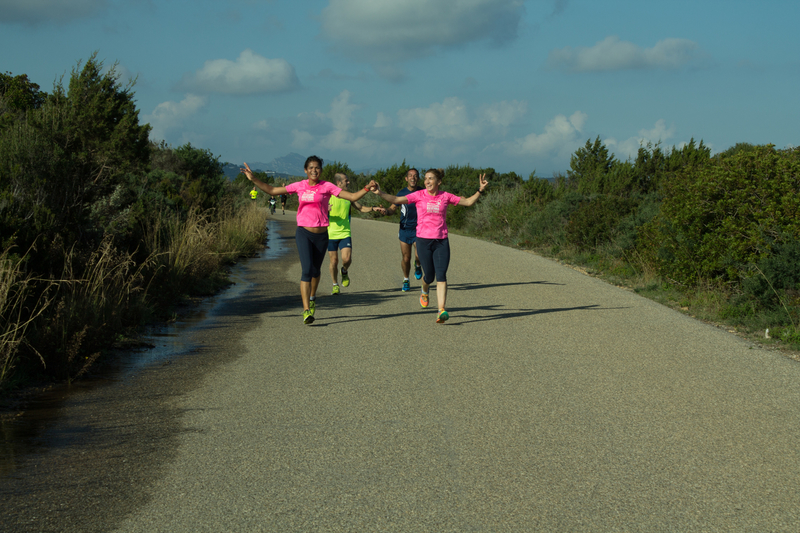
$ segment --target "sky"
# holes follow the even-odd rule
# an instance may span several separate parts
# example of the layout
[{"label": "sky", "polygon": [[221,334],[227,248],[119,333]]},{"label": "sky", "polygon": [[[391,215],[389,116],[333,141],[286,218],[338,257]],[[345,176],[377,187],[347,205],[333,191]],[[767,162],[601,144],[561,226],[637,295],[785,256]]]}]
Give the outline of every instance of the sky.
[{"label": "sky", "polygon": [[208,149],[223,162],[268,161],[293,152],[348,164],[355,171],[387,167],[405,162],[420,169],[464,165],[545,178],[567,170],[573,152],[598,136],[620,161],[634,156],[642,142],[679,147],[693,139],[704,142],[715,154],[738,143],[773,144],[780,148],[797,146],[800,129],[800,31],[800,3],[796,0],[655,0],[245,0],[0,0],[0,71],[26,75],[46,92],[95,52],[108,68],[115,64],[123,82],[135,77],[134,91],[141,121],[152,125],[151,140]]}]

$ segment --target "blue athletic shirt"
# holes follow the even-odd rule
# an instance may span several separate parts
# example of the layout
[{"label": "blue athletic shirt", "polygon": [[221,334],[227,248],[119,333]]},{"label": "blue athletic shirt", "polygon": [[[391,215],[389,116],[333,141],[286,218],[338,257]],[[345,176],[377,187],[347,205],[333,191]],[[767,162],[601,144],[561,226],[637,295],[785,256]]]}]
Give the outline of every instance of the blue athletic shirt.
[{"label": "blue athletic shirt", "polygon": [[[417,210],[408,204],[399,205],[401,211],[400,226],[400,230],[416,230],[417,222]],[[423,190],[419,187],[414,191],[412,191],[405,187],[395,195],[401,197],[406,196],[411,193],[416,191]]]}]

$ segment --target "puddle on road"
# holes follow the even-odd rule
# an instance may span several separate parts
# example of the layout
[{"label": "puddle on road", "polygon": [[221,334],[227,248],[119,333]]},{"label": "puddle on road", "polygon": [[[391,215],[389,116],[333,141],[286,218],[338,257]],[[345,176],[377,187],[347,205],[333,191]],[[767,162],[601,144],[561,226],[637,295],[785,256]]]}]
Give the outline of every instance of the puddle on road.
[{"label": "puddle on road", "polygon": [[[190,353],[196,348],[189,343],[190,332],[205,327],[215,315],[215,311],[224,301],[239,297],[253,285],[243,279],[240,266],[235,266],[229,279],[234,283],[219,294],[206,299],[186,316],[170,324],[153,329],[141,339],[152,347],[130,350],[122,360],[102,375],[83,380],[71,385],[58,385],[29,402],[24,413],[20,416],[11,420],[0,420],[0,477],[12,474],[22,456],[47,449],[49,444],[41,435],[46,427],[61,416],[66,400],[110,383],[123,382],[147,367],[169,361]],[[289,239],[281,238],[276,221],[268,220],[266,247],[260,254],[248,261],[268,260],[280,257],[288,251]]]}]

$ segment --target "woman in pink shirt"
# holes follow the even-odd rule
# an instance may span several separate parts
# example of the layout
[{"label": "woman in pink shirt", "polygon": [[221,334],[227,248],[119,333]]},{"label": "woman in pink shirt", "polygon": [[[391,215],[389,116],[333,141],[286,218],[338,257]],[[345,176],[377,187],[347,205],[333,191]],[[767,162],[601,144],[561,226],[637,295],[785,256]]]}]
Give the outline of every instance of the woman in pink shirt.
[{"label": "woman in pink shirt", "polygon": [[383,199],[393,204],[413,204],[417,212],[417,250],[423,271],[422,290],[420,297],[420,306],[427,309],[429,301],[429,287],[435,278],[437,282],[437,300],[439,311],[436,323],[444,323],[449,317],[445,307],[447,291],[446,275],[450,259],[450,251],[446,218],[447,206],[456,205],[469,207],[475,204],[488,185],[485,174],[479,175],[479,189],[470,197],[464,198],[439,190],[444,174],[443,169],[430,169],[425,174],[425,189],[416,191],[401,197],[394,196],[381,192],[379,188],[372,190]]},{"label": "woman in pink shirt", "polygon": [[313,324],[315,311],[315,297],[321,274],[321,265],[327,253],[328,239],[328,203],[331,195],[353,202],[361,199],[373,185],[377,186],[374,181],[358,193],[350,193],[329,182],[320,180],[323,162],[318,156],[311,156],[305,161],[304,170],[308,179],[283,186],[273,186],[265,183],[256,178],[246,162],[241,172],[260,189],[273,196],[294,193],[298,195],[299,204],[297,214],[296,242],[302,266],[301,283],[301,296],[304,308],[303,317],[304,324]]}]

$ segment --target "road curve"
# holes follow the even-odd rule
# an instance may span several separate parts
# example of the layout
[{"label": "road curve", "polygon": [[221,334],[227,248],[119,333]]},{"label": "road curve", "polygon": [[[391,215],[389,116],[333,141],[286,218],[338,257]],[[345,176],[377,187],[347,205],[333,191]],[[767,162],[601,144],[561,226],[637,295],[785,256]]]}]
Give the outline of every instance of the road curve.
[{"label": "road curve", "polygon": [[272,222],[290,248],[284,259],[250,264],[245,275],[252,286],[215,318],[214,326],[197,333],[201,361],[219,360],[192,375],[192,386],[160,399],[171,422],[168,445],[140,459],[158,464],[139,485],[135,504],[126,506],[109,495],[93,523],[122,532],[275,531],[799,531],[800,522],[800,364],[638,296],[530,253],[453,235],[448,297],[449,323],[437,326],[435,305],[424,311],[418,304],[419,282],[412,280],[412,292],[402,294],[396,224],[354,219],[352,285],[332,297],[325,262],[314,325],[302,325],[298,283],[300,271],[292,241],[293,217],[276,215]]}]

